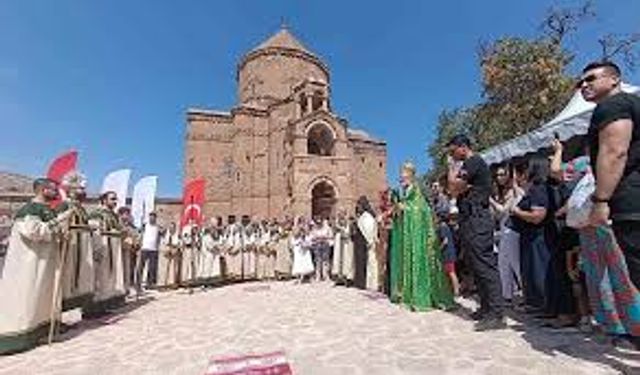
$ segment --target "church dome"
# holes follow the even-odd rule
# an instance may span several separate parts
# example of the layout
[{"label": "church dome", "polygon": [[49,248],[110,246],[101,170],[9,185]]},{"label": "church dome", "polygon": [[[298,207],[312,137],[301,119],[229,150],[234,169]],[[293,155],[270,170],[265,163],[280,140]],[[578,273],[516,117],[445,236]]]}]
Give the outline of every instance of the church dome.
[{"label": "church dome", "polygon": [[238,67],[238,94],[240,103],[244,105],[263,107],[286,98],[290,96],[295,86],[307,79],[329,83],[329,69],[317,56],[305,48],[303,44],[294,37],[288,29],[283,28],[243,57]]}]

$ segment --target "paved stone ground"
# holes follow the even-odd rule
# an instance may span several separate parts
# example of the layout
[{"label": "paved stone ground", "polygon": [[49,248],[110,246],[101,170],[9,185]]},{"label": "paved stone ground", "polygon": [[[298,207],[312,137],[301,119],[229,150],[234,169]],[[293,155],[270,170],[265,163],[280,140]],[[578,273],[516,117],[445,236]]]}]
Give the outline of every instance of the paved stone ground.
[{"label": "paved stone ground", "polygon": [[[455,314],[443,312],[413,313],[391,304],[384,298],[366,292],[323,284],[297,285],[286,282],[241,284],[187,294],[183,291],[158,293],[105,322],[82,322],[63,336],[63,340],[51,346],[42,346],[28,352],[0,358],[0,374],[204,374],[209,358],[284,350],[291,362],[295,374],[360,374],[365,375],[388,374],[504,374],[515,375],[534,374],[589,375],[612,374],[640,374],[640,353],[614,348],[578,333],[552,333],[529,323],[524,324],[510,320],[510,329],[488,333],[473,333],[473,324],[462,311]],[[463,305],[468,306],[473,302],[464,300]]]}]

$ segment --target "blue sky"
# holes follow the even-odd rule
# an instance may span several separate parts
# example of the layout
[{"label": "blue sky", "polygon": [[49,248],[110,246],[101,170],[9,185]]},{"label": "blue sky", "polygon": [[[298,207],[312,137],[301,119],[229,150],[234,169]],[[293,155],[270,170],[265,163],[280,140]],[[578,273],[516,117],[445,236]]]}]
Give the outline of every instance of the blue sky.
[{"label": "blue sky", "polygon": [[[159,175],[159,195],[176,197],[181,192],[185,111],[189,106],[229,110],[236,101],[235,67],[241,56],[278,30],[284,18],[294,34],[308,47],[328,63],[332,73],[333,109],[354,125],[388,141],[389,179],[395,182],[399,163],[410,158],[424,171],[429,164],[424,150],[433,135],[437,116],[442,109],[468,105],[479,100],[480,90],[476,51],[478,42],[508,35],[533,36],[551,0],[384,1],[265,1],[215,0],[166,1],[1,0],[0,11],[0,169],[36,176],[45,172],[49,160],[70,147],[80,151],[80,168],[88,175],[90,188],[96,191],[106,173],[121,166],[134,168],[134,178],[150,173]],[[590,23],[570,43],[579,51],[575,68],[598,56],[597,36],[605,32],[630,32],[637,23],[640,0],[597,0],[598,19]],[[627,75],[628,82],[640,83],[639,72]]]}]

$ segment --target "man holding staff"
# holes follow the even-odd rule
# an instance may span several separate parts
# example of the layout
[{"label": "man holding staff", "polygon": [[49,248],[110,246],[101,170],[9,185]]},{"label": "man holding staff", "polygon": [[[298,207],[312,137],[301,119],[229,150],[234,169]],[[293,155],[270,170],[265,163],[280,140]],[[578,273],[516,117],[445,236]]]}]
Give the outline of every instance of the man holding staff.
[{"label": "man holding staff", "polygon": [[0,301],[2,301],[2,311],[0,315],[0,354],[22,351],[34,347],[40,339],[47,335],[51,315],[58,316],[53,309],[58,307],[53,298],[56,270],[60,265],[60,242],[72,210],[68,210],[57,215],[49,208],[49,203],[57,197],[57,184],[52,180],[41,178],[35,181],[33,185],[35,197],[17,212],[10,236],[4,271],[0,283]]}]

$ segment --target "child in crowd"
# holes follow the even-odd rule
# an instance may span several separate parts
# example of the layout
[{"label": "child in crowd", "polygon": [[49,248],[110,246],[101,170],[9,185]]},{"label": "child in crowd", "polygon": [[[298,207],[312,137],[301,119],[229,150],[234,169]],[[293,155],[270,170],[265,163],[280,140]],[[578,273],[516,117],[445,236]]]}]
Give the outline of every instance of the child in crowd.
[{"label": "child in crowd", "polygon": [[456,272],[455,264],[457,259],[457,254],[453,232],[452,226],[453,228],[454,213],[450,213],[449,210],[440,210],[437,212],[438,222],[438,235],[441,246],[442,253],[443,267],[445,272],[449,278],[454,296],[459,296],[460,292],[460,284]]}]

